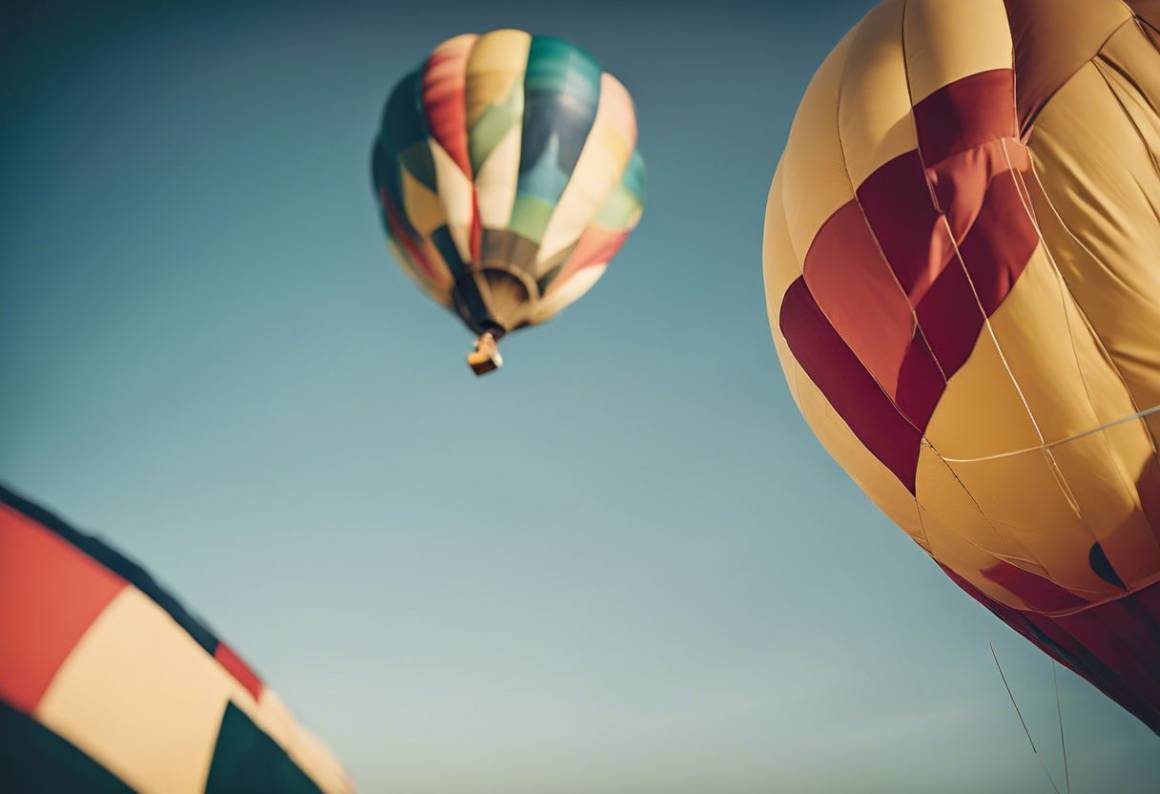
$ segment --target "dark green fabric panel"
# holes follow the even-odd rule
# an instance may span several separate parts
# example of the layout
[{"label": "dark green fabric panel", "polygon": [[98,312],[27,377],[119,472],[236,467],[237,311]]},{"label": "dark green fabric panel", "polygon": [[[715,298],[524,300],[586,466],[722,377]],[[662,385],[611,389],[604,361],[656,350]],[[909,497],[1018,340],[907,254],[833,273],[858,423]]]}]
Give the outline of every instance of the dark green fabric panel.
[{"label": "dark green fabric panel", "polygon": [[133,790],[114,775],[69,742],[49,730],[27,715],[0,701],[0,791],[6,794],[82,792],[96,794],[132,794]]},{"label": "dark green fabric panel", "polygon": [[278,792],[282,794],[320,794],[320,790],[308,776],[291,760],[284,750],[259,728],[234,703],[229,703],[224,713],[205,789],[206,794],[249,794],[255,792]]}]

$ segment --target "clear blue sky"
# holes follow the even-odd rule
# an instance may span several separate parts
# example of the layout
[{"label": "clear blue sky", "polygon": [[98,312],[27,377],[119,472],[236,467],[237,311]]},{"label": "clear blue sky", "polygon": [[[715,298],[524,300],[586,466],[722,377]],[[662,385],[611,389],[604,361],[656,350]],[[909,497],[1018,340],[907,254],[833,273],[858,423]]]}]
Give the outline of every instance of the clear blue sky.
[{"label": "clear blue sky", "polygon": [[[1061,780],[1049,661],[966,598],[868,502],[815,442],[789,399],[767,331],[759,251],[766,190],[806,80],[869,1],[633,6],[627,3],[109,4],[99,15],[52,2],[28,13],[0,54],[0,478],[138,558],[245,655],[339,754],[366,792],[689,792],[1048,792],[986,649],[994,641],[1046,760]],[[382,103],[393,82],[446,36],[504,26],[564,36],[591,50],[635,95],[650,186],[645,219],[597,289],[551,324],[505,341],[506,369],[478,382],[463,364],[469,335],[416,290],[388,257],[369,188],[368,155]],[[1066,671],[1060,681],[1075,792],[1148,791],[1160,776],[1157,738]]]}]

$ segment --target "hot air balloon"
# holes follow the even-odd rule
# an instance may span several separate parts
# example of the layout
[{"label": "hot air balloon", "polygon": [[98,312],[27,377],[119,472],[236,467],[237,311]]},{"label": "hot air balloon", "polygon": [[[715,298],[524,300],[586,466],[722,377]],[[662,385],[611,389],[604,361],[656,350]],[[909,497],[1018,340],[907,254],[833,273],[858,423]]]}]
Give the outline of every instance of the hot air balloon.
[{"label": "hot air balloon", "polygon": [[770,328],[793,398],[823,445],[867,494],[961,587],[1018,632],[1160,733],[1160,227],[1160,6],[1151,0],[887,0],[874,7],[826,58],[805,92],[770,189],[764,231],[764,277]]},{"label": "hot air balloon", "polygon": [[134,563],[100,541],[78,531],[50,513],[0,487],[0,790],[7,792],[236,792],[241,791],[348,792],[354,789],[327,748],[297,724],[288,710],[245,661]]},{"label": "hot air balloon", "polygon": [[641,217],[644,198],[644,167],[636,146],[636,124],[632,100],[623,86],[584,51],[563,40],[511,29],[461,35],[440,44],[425,62],[396,85],[386,104],[372,156],[372,177],[382,219],[397,261],[423,291],[455,313],[478,338],[469,362],[477,375],[496,369],[502,362],[495,344],[504,334],[548,320],[592,288]]}]

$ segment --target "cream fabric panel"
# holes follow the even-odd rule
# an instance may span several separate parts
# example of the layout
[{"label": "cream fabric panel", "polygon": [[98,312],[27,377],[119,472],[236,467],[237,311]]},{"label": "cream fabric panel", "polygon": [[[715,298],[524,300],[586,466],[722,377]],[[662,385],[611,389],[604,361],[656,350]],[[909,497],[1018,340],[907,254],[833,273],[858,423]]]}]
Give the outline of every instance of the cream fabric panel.
[{"label": "cream fabric panel", "polygon": [[472,180],[467,177],[446,151],[435,139],[431,137],[429,144],[433,157],[438,189],[438,198],[445,211],[448,228],[461,258],[465,262],[472,262],[470,240],[475,198]]},{"label": "cream fabric panel", "polygon": [[484,228],[503,229],[509,225],[517,193],[518,175],[522,138],[522,124],[515,124],[491,153],[476,174],[475,183],[481,223]]},{"label": "cream fabric panel", "polygon": [[163,794],[197,794],[204,789],[222,715],[229,699],[253,701],[241,686],[152,600],[130,585],[121,592],[92,625],[58,673],[37,709],[36,717],[49,728],[69,740],[139,791]]},{"label": "cream fabric panel", "polygon": [[537,278],[550,268],[550,260],[576,241],[592,220],[601,204],[620,181],[636,143],[636,126],[632,101],[626,89],[611,75],[604,73],[601,77],[600,100],[591,130],[543,235],[537,256]]}]

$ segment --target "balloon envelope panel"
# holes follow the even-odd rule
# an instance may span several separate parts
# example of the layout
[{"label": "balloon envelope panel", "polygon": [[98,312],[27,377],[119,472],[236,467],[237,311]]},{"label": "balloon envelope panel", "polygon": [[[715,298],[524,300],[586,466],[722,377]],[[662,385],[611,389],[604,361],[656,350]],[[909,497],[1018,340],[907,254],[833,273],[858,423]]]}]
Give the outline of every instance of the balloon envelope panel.
[{"label": "balloon envelope panel", "polygon": [[1068,2],[1066,14],[1054,0],[885,1],[844,37],[814,76],[801,103],[768,197],[764,247],[765,286],[771,331],[794,398],[819,439],[870,497],[963,588],[1021,633],[1160,731],[1160,330],[1160,114],[1160,45],[1154,3],[1099,0]]},{"label": "balloon envelope panel", "polygon": [[383,221],[399,263],[427,294],[456,313],[472,331],[505,333],[549,319],[592,287],[641,217],[644,200],[644,164],[636,150],[636,123],[632,99],[622,85],[581,49],[561,39],[531,35],[519,30],[498,30],[480,35],[466,34],[441,43],[423,65],[398,83],[388,100],[373,151],[373,179]]}]

